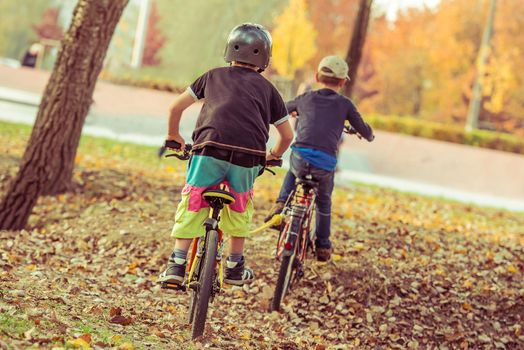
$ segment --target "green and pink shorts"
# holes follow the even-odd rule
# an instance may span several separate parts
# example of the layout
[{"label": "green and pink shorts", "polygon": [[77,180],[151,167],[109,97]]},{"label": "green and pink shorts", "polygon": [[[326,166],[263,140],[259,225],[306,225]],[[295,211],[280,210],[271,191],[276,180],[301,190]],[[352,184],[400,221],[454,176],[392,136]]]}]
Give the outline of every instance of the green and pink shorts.
[{"label": "green and pink shorts", "polygon": [[239,166],[226,161],[203,155],[193,155],[188,168],[186,178],[186,183],[182,191],[182,197],[176,211],[175,222],[172,232],[172,236],[186,239],[198,237],[205,235],[204,222],[209,215],[209,205],[202,197],[202,193],[208,189],[218,189],[223,183],[235,197],[235,203],[225,207],[221,213],[220,228],[226,234],[237,237],[248,237],[253,213],[253,188],[254,182],[262,166],[246,167]]}]

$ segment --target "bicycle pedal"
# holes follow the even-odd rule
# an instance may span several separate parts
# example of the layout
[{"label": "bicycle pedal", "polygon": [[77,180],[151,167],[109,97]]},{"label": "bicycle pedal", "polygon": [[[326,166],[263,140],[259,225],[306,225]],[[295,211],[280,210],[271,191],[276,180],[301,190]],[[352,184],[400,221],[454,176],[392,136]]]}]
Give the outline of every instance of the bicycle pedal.
[{"label": "bicycle pedal", "polygon": [[163,289],[167,289],[181,291],[185,291],[186,289],[187,288],[183,285],[177,284],[176,283],[162,282],[161,284],[161,288]]}]

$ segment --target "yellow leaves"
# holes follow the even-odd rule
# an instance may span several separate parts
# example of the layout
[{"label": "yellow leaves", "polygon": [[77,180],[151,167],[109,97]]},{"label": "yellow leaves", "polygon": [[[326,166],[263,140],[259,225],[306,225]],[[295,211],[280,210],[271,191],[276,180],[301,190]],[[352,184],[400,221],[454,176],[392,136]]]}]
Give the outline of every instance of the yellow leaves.
[{"label": "yellow leaves", "polygon": [[522,334],[522,326],[519,324],[517,324],[513,327],[515,328],[514,333],[516,337],[520,337]]},{"label": "yellow leaves", "polygon": [[67,347],[71,347],[77,349],[88,350],[92,349],[89,343],[81,337],[78,338],[73,340],[71,340],[67,341],[66,345]]},{"label": "yellow leaves", "polygon": [[363,243],[359,242],[358,242],[353,245],[353,249],[357,251],[361,251],[365,249],[365,245]]},{"label": "yellow leaves", "polygon": [[315,43],[317,32],[313,24],[310,20],[308,13],[307,5],[305,0],[290,0],[288,5],[279,16],[275,18],[275,28],[272,33],[273,41],[273,55],[272,64],[279,74],[288,78],[293,78],[296,71],[305,66],[308,61],[315,55],[316,49]]},{"label": "yellow leaves", "polygon": [[121,344],[118,348],[118,350],[134,350],[135,348],[133,344],[129,342],[125,342]]},{"label": "yellow leaves", "polygon": [[338,262],[342,260],[342,256],[338,254],[332,254],[332,259],[334,262]]},{"label": "yellow leaves", "polygon": [[176,169],[172,166],[169,165],[165,167],[165,171],[170,174],[172,174],[176,172]]},{"label": "yellow leaves", "polygon": [[135,275],[136,274],[136,270],[138,266],[138,262],[137,261],[133,261],[128,265],[128,269],[127,273]]},{"label": "yellow leaves", "polygon": [[178,314],[177,309],[172,305],[170,305],[166,307],[166,311],[175,316]]},{"label": "yellow leaves", "polygon": [[474,309],[473,308],[472,305],[466,302],[462,304],[462,309],[466,311],[470,311]]},{"label": "yellow leaves", "polygon": [[251,337],[250,333],[246,332],[243,332],[240,337],[240,339],[245,340],[250,340],[251,338]]},{"label": "yellow leaves", "polygon": [[470,280],[465,280],[463,283],[463,287],[467,289],[471,289],[473,285],[472,281]]},{"label": "yellow leaves", "polygon": [[35,264],[31,264],[26,266],[25,265],[25,269],[29,271],[35,271],[37,266]]},{"label": "yellow leaves", "polygon": [[486,260],[489,262],[493,261],[493,260],[495,256],[494,252],[493,251],[489,251],[487,252],[486,253]]},{"label": "yellow leaves", "polygon": [[119,335],[113,335],[111,338],[111,342],[114,344],[118,344],[122,343],[122,337]]},{"label": "yellow leaves", "polygon": [[518,272],[518,269],[512,264],[511,264],[507,266],[507,271],[512,274],[514,274]]}]

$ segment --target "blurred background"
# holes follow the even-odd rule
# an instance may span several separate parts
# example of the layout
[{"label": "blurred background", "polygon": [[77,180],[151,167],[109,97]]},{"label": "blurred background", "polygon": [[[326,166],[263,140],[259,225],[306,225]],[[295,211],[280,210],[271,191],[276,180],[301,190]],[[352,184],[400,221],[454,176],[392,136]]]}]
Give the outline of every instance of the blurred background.
[{"label": "blurred background", "polygon": [[[378,131],[376,143],[369,144],[347,137],[341,151],[339,184],[351,180],[504,208],[524,210],[524,38],[524,2],[519,0],[376,0],[372,2],[362,54],[351,97],[367,121]],[[355,22],[363,0],[194,0],[130,0],[114,35],[84,132],[144,144],[161,144],[165,130],[167,112],[173,97],[207,69],[225,64],[222,57],[225,40],[232,27],[243,22],[260,22],[271,31],[274,41],[272,66],[266,74],[288,100],[305,87],[314,86],[314,72],[319,61],[324,55],[337,54],[346,59],[356,29]],[[72,0],[1,0],[0,8],[0,119],[32,123],[64,32],[68,27],[76,1]],[[182,126],[184,135],[189,138],[200,106],[189,109]]]}]

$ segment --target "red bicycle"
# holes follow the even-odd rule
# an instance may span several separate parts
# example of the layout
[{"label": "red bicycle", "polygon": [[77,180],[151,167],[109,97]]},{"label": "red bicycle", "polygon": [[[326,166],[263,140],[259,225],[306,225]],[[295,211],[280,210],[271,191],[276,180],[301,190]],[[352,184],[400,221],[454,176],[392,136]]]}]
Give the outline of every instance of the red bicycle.
[{"label": "red bicycle", "polygon": [[[280,262],[280,267],[273,298],[271,306],[271,310],[278,311],[285,296],[298,282],[304,275],[304,270],[305,262],[308,250],[315,252],[314,241],[315,236],[314,225],[316,204],[315,203],[319,184],[310,173],[296,180],[296,188],[289,196],[280,215],[281,223],[277,228],[280,230],[277,242],[276,253],[276,257]],[[355,135],[361,139],[363,138],[356,130],[347,126],[343,129],[345,133]]]}]

